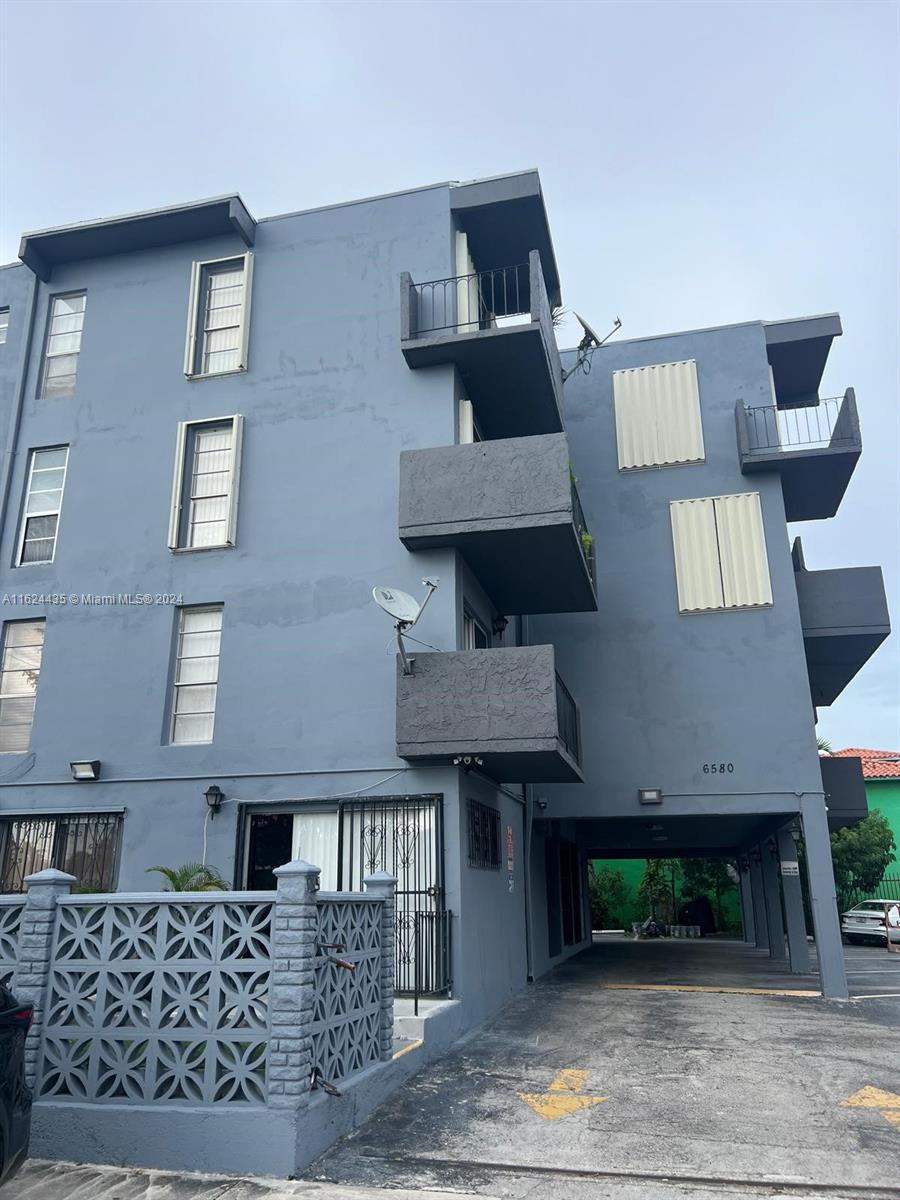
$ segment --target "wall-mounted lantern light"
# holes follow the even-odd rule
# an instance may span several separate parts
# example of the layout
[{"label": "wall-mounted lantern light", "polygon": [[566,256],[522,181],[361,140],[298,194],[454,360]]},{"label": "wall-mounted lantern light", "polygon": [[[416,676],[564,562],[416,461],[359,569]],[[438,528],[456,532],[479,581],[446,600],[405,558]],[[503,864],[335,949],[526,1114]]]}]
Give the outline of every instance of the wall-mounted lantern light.
[{"label": "wall-mounted lantern light", "polygon": [[492,630],[494,634],[502,639],[505,631],[509,623],[507,617],[500,615],[493,617]]},{"label": "wall-mounted lantern light", "polygon": [[96,780],[100,778],[101,762],[98,760],[82,761],[73,761],[69,764],[73,779],[77,781]]},{"label": "wall-mounted lantern light", "polygon": [[212,784],[207,789],[205,793],[205,799],[210,811],[211,819],[219,811],[224,799],[224,794],[221,788],[216,784]]},{"label": "wall-mounted lantern light", "polygon": [[661,788],[641,788],[638,792],[638,796],[640,804],[645,805],[661,804],[663,800],[663,794]]}]

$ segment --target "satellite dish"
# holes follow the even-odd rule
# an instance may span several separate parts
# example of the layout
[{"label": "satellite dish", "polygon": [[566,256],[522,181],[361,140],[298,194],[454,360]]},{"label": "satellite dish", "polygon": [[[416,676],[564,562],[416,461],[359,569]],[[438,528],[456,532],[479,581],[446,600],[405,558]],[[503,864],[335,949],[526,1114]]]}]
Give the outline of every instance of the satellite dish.
[{"label": "satellite dish", "polygon": [[421,611],[419,603],[412,596],[405,592],[395,588],[376,586],[373,590],[373,598],[378,605],[398,622],[411,625],[415,623]]},{"label": "satellite dish", "polygon": [[623,326],[619,316],[615,318],[613,328],[605,338],[601,339],[594,330],[578,313],[574,311],[574,315],[584,330],[584,334],[577,348],[577,355],[575,364],[567,371],[563,371],[562,378],[564,384],[572,374],[579,370],[586,374],[590,372],[592,355],[595,350],[599,348]]},{"label": "satellite dish", "polygon": [[602,343],[600,338],[589,324],[576,312],[574,314],[584,331],[585,335],[579,348],[588,349],[591,344],[599,347]]},{"label": "satellite dish", "polygon": [[412,673],[414,659],[407,655],[403,637],[418,621],[439,582],[436,577],[431,579],[423,579],[422,584],[428,589],[421,604],[406,592],[393,588],[377,586],[373,587],[373,597],[376,603],[394,619],[399,652],[402,664],[403,674],[408,675]]}]

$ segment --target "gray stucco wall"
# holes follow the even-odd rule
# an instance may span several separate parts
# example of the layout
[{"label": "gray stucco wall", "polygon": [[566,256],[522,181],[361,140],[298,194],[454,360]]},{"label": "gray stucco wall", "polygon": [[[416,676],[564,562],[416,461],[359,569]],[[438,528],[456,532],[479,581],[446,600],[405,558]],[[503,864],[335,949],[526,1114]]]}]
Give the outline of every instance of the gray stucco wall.
[{"label": "gray stucco wall", "polygon": [[[453,993],[465,1007],[467,1023],[474,1023],[495,1011],[527,982],[525,912],[524,806],[476,775],[460,775],[458,816],[459,854],[459,919],[453,922],[454,950],[454,977],[459,982]],[[499,869],[470,867],[467,856],[467,799],[474,799],[500,812],[501,862]],[[512,868],[508,867],[507,850],[510,829],[513,849]]]},{"label": "gray stucco wall", "polygon": [[[662,787],[664,807],[651,815],[797,809],[797,791],[822,791],[793,567],[789,551],[780,481],[778,474],[741,475],[734,421],[735,400],[756,404],[770,396],[763,326],[750,325],[611,344],[595,352],[591,375],[574,374],[565,387],[570,450],[588,523],[596,539],[599,612],[529,618],[529,640],[556,643],[558,668],[581,706],[584,786],[546,786],[554,816],[643,816],[636,797],[639,787]],[[670,500],[753,491],[760,494],[774,602],[772,608],[681,616],[678,611],[669,507]],[[702,464],[629,472],[618,471],[612,388],[613,370],[696,358],[706,458]],[[710,762],[734,763],[725,788],[702,767]]]},{"label": "gray stucco wall", "polygon": [[461,533],[571,522],[572,500],[569,472],[569,452],[565,433],[507,439],[403,452],[400,465],[400,530],[403,537],[438,537]]},{"label": "gray stucco wall", "polygon": [[[435,791],[433,771],[407,771],[394,746],[394,663],[388,618],[370,601],[373,583],[389,583],[421,595],[420,578],[429,571],[443,579],[420,628],[436,646],[456,646],[455,555],[440,551],[411,555],[397,539],[398,462],[401,448],[453,443],[456,423],[451,368],[410,371],[399,348],[399,274],[407,268],[428,279],[447,274],[452,265],[448,189],[437,188],[387,199],[260,222],[256,238],[248,373],[188,383],[182,365],[191,262],[242,251],[237,239],[215,239],[58,267],[40,291],[9,510],[0,545],[0,594],[142,593],[180,596],[185,604],[225,602],[215,736],[211,746],[166,745],[166,715],[176,613],[172,604],[99,607],[17,603],[4,605],[3,618],[47,617],[46,641],[30,753],[1,756],[0,811],[127,809],[119,886],[148,886],[145,866],[199,856],[206,784],[217,781],[229,796],[246,800],[334,794],[367,787],[393,772],[404,772],[380,791]],[[245,416],[237,548],[175,555],[165,547],[177,421],[234,414]],[[29,448],[62,443],[72,447],[54,564],[11,568]],[[35,396],[49,295],[85,287],[87,309],[75,397],[44,401]],[[209,827],[210,861],[230,875],[234,853],[236,805],[228,804]],[[31,273],[15,267],[0,274],[18,285],[4,358],[11,358]],[[96,757],[104,764],[99,784],[73,784],[68,761]]]}]

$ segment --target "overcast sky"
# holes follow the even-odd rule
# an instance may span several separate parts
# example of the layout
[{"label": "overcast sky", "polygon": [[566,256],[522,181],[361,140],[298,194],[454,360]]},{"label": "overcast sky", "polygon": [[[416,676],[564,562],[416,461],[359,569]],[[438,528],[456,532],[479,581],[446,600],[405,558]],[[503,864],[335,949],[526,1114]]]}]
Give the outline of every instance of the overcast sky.
[{"label": "overcast sky", "polygon": [[882,563],[897,632],[830,709],[822,709],[819,730],[835,744],[900,749],[900,408],[898,392],[898,4],[893,0],[827,0],[630,3],[551,2],[283,3],[0,0],[0,261],[14,260],[21,231],[239,190],[256,217],[451,179],[464,179],[539,166],[550,215],[565,300],[605,330],[619,313],[628,337],[755,319],[774,319],[840,310],[845,331],[829,358],[823,395],[857,389],[865,452],[836,519],[799,526],[810,568]]}]

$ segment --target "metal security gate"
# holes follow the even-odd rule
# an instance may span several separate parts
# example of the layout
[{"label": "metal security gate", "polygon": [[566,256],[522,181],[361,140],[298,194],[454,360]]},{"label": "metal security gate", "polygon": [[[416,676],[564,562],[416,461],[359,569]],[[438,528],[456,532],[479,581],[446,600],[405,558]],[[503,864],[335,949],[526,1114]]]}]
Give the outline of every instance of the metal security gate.
[{"label": "metal security gate", "polygon": [[400,796],[368,798],[340,803],[339,812],[338,845],[338,886],[340,890],[361,890],[365,876],[381,870],[397,877],[395,941],[395,986],[397,993],[421,995],[446,993],[450,986],[450,914],[444,907],[443,816],[441,796]]}]

